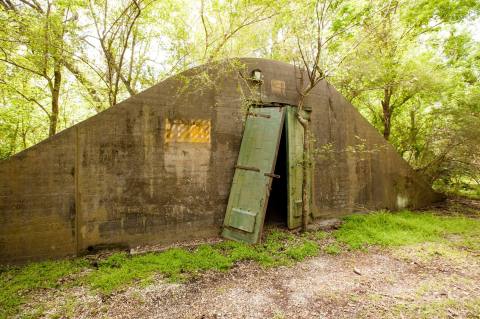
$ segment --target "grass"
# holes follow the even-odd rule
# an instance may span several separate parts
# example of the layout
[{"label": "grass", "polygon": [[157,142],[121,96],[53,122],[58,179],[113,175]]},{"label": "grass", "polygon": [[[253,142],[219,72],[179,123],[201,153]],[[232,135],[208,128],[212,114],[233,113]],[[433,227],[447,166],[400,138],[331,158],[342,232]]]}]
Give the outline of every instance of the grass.
[{"label": "grass", "polygon": [[341,253],[342,252],[342,248],[336,243],[334,243],[327,245],[324,249],[324,251],[328,254],[333,255],[337,255]]},{"label": "grass", "polygon": [[352,215],[345,218],[342,227],[334,233],[335,238],[340,242],[345,244],[354,249],[364,248],[369,245],[392,246],[397,246],[406,245],[424,242],[432,242],[444,240],[445,236],[456,234],[463,235],[469,238],[480,234],[480,221],[471,218],[459,217],[439,216],[432,213],[416,213],[408,211],[403,211],[398,213],[380,212],[364,215]]},{"label": "grass", "polygon": [[178,248],[171,249],[161,253],[152,253],[130,257],[124,253],[116,253],[100,263],[98,270],[92,272],[83,280],[93,288],[99,290],[103,293],[108,294],[122,287],[135,281],[145,284],[151,282],[155,273],[160,273],[172,281],[182,280],[188,274],[193,274],[210,269],[222,271],[231,268],[232,264],[231,259],[223,255],[216,249],[212,246],[206,245],[202,245],[193,251],[189,251]]},{"label": "grass", "polygon": [[68,275],[81,271],[87,264],[84,259],[79,258],[74,260],[50,261],[30,264],[24,267],[13,267],[3,268],[0,272],[0,319],[14,314],[18,307],[25,302],[27,293],[32,290],[46,288],[54,288],[60,285],[59,280]]},{"label": "grass", "polygon": [[[162,252],[131,256],[125,253],[119,252],[97,262],[95,267],[82,258],[73,260],[51,261],[31,264],[23,267],[0,269],[0,318],[15,315],[23,303],[27,302],[31,293],[40,289],[49,289],[61,287],[60,279],[70,275],[69,285],[83,285],[103,294],[109,294],[133,284],[148,284],[159,274],[170,281],[181,281],[194,277],[207,270],[226,271],[232,268],[236,263],[248,260],[256,262],[263,267],[290,265],[311,256],[315,256],[322,252],[333,255],[341,254],[345,249],[364,249],[371,245],[390,246],[408,245],[417,243],[445,241],[445,236],[455,234],[462,235],[455,245],[475,251],[480,245],[480,221],[468,218],[439,216],[429,213],[416,213],[405,211],[397,213],[379,212],[366,215],[354,215],[346,217],[341,227],[336,231],[329,233],[320,231],[298,235],[285,231],[274,230],[269,233],[262,244],[252,245],[230,241],[207,245],[201,245],[192,249],[173,248]],[[70,313],[74,304],[63,310]]]}]

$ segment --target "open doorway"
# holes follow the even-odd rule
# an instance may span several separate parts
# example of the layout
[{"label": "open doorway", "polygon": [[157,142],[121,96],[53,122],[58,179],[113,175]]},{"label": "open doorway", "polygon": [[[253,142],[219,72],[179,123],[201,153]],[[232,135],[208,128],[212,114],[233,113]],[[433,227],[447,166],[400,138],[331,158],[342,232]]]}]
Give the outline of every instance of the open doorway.
[{"label": "open doorway", "polygon": [[[257,243],[260,239],[263,225],[287,226],[290,230],[301,226],[303,172],[302,168],[303,152],[303,128],[297,118],[297,111],[295,107],[252,107],[247,115],[245,126],[226,211],[222,236],[226,238],[249,243]],[[273,173],[281,177],[272,176],[272,166],[276,167]]]},{"label": "open doorway", "polygon": [[273,178],[271,188],[271,190],[268,202],[264,224],[268,226],[281,227],[287,227],[288,209],[288,204],[287,165],[286,130],[285,127],[282,131],[281,138],[278,150],[274,174],[280,176],[280,178]]}]

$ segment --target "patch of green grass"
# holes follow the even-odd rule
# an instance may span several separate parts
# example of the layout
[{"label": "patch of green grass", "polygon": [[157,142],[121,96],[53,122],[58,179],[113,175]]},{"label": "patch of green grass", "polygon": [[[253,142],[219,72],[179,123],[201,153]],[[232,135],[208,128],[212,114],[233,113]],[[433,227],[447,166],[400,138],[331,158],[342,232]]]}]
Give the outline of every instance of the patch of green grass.
[{"label": "patch of green grass", "polygon": [[59,279],[71,274],[76,273],[85,268],[87,264],[84,259],[76,259],[74,260],[48,261],[37,263],[32,263],[23,267],[10,267],[2,269],[0,273],[0,318],[14,315],[18,309],[26,300],[26,294],[33,289],[50,288],[56,288],[59,284]]},{"label": "patch of green grass", "polygon": [[214,246],[228,256],[233,263],[247,260],[256,261],[262,265],[267,266],[275,264],[278,260],[271,250],[269,251],[262,245],[253,246],[248,244],[230,241],[227,241]]},{"label": "patch of green grass", "polygon": [[393,251],[395,255],[409,262],[424,263],[431,263],[440,258],[444,264],[447,263],[453,267],[460,267],[464,265],[467,265],[471,262],[472,254],[465,250],[458,247],[450,242],[444,241],[446,242],[432,242],[409,245],[396,249]]},{"label": "patch of green grass", "polygon": [[306,258],[306,257],[310,257],[318,255],[319,251],[319,247],[317,243],[313,241],[307,240],[295,245],[293,245],[287,248],[285,251],[286,256],[296,261],[300,261]]},{"label": "patch of green grass", "polygon": [[470,251],[480,251],[480,231],[479,229],[478,234],[472,234],[468,236],[464,236],[461,240],[453,241],[451,244],[458,248]]},{"label": "patch of green grass", "polygon": [[273,316],[272,319],[282,319],[286,318],[284,314],[282,312],[278,311],[276,311]]},{"label": "patch of green grass", "polygon": [[208,245],[201,245],[191,252],[183,249],[177,248],[171,249],[161,253],[152,253],[130,257],[124,253],[116,253],[100,263],[98,270],[92,272],[83,280],[95,289],[98,289],[104,293],[108,294],[121,287],[134,281],[138,281],[141,283],[150,283],[155,273],[161,273],[172,281],[176,281],[184,279],[186,274],[193,274],[197,272],[210,269],[221,270],[228,270],[232,265],[231,260],[227,257],[220,253],[220,251]]},{"label": "patch of green grass", "polygon": [[337,255],[341,253],[342,252],[342,248],[336,243],[334,243],[327,245],[324,249],[324,251],[328,254],[333,255]]},{"label": "patch of green grass", "polygon": [[[52,319],[69,318],[73,318],[74,316],[75,308],[77,304],[77,300],[72,297],[68,297],[65,301],[65,303],[57,309],[56,310],[53,314],[49,314],[48,318]],[[42,313],[38,314],[33,313],[31,317],[36,318],[41,317]]]},{"label": "patch of green grass", "polygon": [[324,231],[320,230],[318,231],[313,232],[309,233],[306,233],[310,235],[312,239],[320,241],[326,239],[329,235],[330,234]]},{"label": "patch of green grass", "polygon": [[44,314],[46,310],[47,306],[45,304],[41,304],[28,313],[22,313],[20,317],[22,319],[35,319],[40,318],[45,315]]},{"label": "patch of green grass", "polygon": [[426,242],[432,242],[443,240],[445,236],[451,234],[473,235],[480,233],[480,221],[474,219],[462,217],[440,216],[429,213],[416,213],[408,211],[404,211],[396,213],[391,213],[382,211],[380,212],[364,215],[353,215],[346,217],[340,229],[334,232],[334,236],[338,241],[346,244],[350,247],[356,249],[364,247],[368,245],[397,246]]}]

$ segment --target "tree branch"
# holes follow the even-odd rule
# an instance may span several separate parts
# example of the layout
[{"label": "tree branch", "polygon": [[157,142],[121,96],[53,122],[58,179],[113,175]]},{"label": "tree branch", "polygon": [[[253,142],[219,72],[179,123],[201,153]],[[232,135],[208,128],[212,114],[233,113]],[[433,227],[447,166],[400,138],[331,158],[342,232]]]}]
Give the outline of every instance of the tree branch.
[{"label": "tree branch", "polygon": [[42,109],[47,115],[48,116],[50,116],[50,114],[45,107],[34,98],[30,97],[29,97],[15,87],[10,85],[5,81],[4,80],[0,80],[0,84],[2,84],[6,86],[10,89],[12,90],[26,100],[34,103]]},{"label": "tree branch", "polygon": [[205,59],[209,45],[209,35],[206,23],[204,12],[204,0],[201,0],[201,12],[200,12],[202,24],[204,30],[205,36],[205,45],[203,58]]},{"label": "tree branch", "polygon": [[35,0],[31,0],[31,2],[26,0],[21,0],[19,1],[25,4],[33,9],[38,12],[43,14],[44,12],[42,8],[39,3]]},{"label": "tree branch", "polygon": [[221,42],[210,55],[208,61],[209,62],[213,60],[216,55],[225,45],[231,37],[232,37],[238,32],[242,29],[251,25],[270,19],[276,15],[278,15],[279,14],[275,12],[265,17],[261,18],[261,16],[264,12],[264,10],[261,11],[261,12],[254,17],[249,20],[248,17],[243,20],[241,24],[231,31],[225,35],[224,36]]},{"label": "tree branch", "polygon": [[16,12],[17,11],[15,6],[12,4],[10,0],[0,0],[0,5],[5,8],[4,9],[8,11],[12,11]]}]

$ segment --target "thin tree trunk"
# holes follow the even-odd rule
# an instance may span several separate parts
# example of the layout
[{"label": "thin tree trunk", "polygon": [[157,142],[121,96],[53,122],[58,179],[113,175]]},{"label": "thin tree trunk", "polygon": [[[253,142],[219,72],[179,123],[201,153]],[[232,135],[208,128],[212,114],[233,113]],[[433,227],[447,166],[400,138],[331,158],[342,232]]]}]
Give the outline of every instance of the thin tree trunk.
[{"label": "thin tree trunk", "polygon": [[309,138],[310,134],[310,119],[309,114],[306,113],[304,109],[304,102],[305,96],[301,96],[301,97],[297,106],[298,110],[298,119],[304,130],[303,145],[303,152],[302,175],[302,230],[304,233],[307,229],[307,226],[309,222],[310,208],[310,197],[309,176],[311,165],[311,160],[310,156],[311,152],[310,146],[311,146]]},{"label": "thin tree trunk", "polygon": [[22,139],[23,149],[26,149],[27,147],[27,142],[26,138],[27,138],[28,131],[24,132],[22,132],[21,135],[22,135]]},{"label": "thin tree trunk", "polygon": [[310,156],[311,152],[310,147],[310,142],[309,138],[310,134],[310,121],[306,120],[303,126],[304,130],[304,135],[303,144],[304,152],[303,157],[304,163],[302,171],[302,199],[303,203],[302,208],[302,231],[306,231],[309,222],[310,208],[310,197],[309,176],[311,169],[311,160]]},{"label": "thin tree trunk", "polygon": [[62,77],[61,68],[58,62],[56,62],[54,68],[54,79],[52,93],[51,111],[50,120],[49,136],[56,135],[59,112],[59,105],[60,89]]},{"label": "thin tree trunk", "polygon": [[418,157],[418,153],[416,145],[418,144],[416,142],[417,138],[417,134],[416,119],[415,114],[416,116],[415,110],[410,110],[410,122],[409,139],[410,153],[409,157],[409,161],[410,163],[412,159],[412,155],[416,160]]},{"label": "thin tree trunk", "polygon": [[383,111],[383,121],[384,127],[383,134],[384,138],[388,141],[390,136],[391,130],[391,124],[392,110],[390,102],[391,102],[392,90],[390,86],[386,86],[384,89],[384,98],[381,102]]}]

